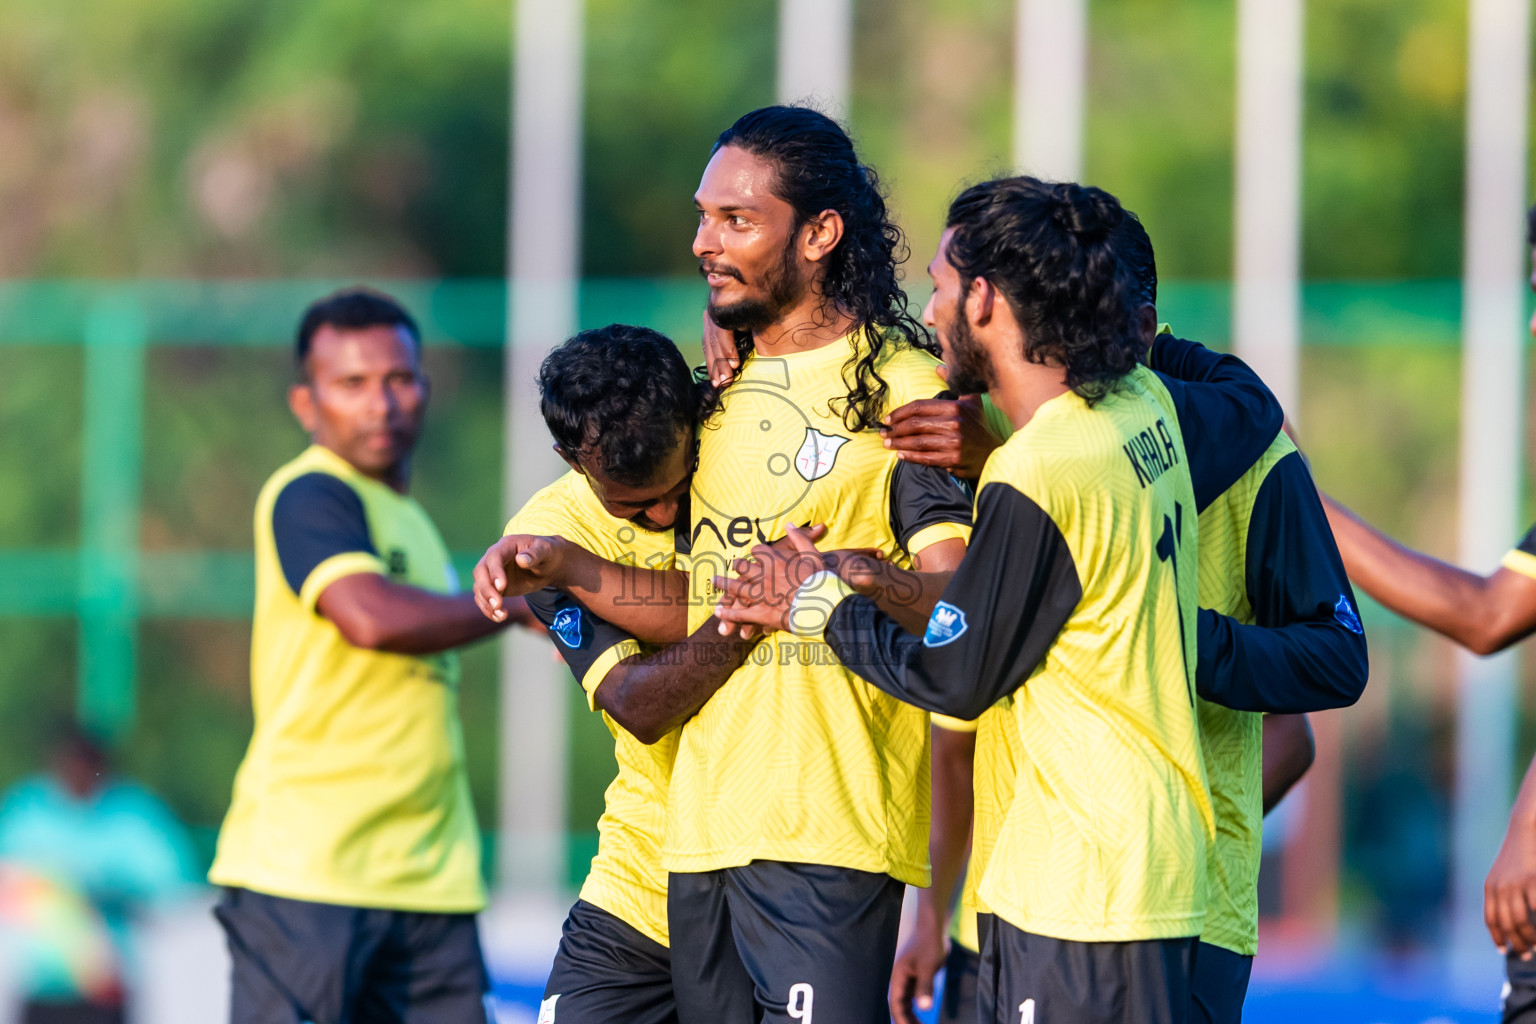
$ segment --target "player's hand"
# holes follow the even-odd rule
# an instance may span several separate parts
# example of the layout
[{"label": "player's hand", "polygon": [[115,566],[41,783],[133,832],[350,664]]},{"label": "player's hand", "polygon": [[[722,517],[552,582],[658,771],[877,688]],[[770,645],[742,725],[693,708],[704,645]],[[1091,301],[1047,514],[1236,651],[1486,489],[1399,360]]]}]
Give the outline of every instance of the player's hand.
[{"label": "player's hand", "polygon": [[1518,815],[1511,823],[1500,850],[1485,882],[1485,921],[1494,943],[1502,953],[1516,953],[1529,960],[1536,947],[1536,926],[1531,919],[1536,908],[1536,828]]},{"label": "player's hand", "polygon": [[740,366],[740,357],[734,332],[717,326],[706,309],[703,315],[703,353],[709,381],[717,387],[722,387],[730,383]]},{"label": "player's hand", "polygon": [[[753,624],[744,624],[737,627],[736,631],[741,639],[745,641],[755,640],[763,636],[765,631]],[[814,542],[823,539],[828,531],[824,524],[815,524],[807,527],[803,531],[810,540]],[[774,541],[771,546],[786,554],[793,554],[795,550],[790,538],[786,535]],[[733,564],[733,568],[739,575],[749,571],[753,563],[747,559],[736,559]],[[728,635],[730,626],[718,630],[723,635]]]},{"label": "player's hand", "polygon": [[[855,548],[819,552],[822,561],[821,568],[837,573],[855,589],[878,587],[880,580],[877,567],[885,557],[878,548]],[[765,585],[762,567],[755,561],[743,558],[734,560],[732,567],[738,579],[750,588],[759,588]],[[798,552],[788,535],[772,543],[771,547],[785,555],[793,557]],[[751,640],[763,635],[764,630],[754,624],[743,624],[736,628],[742,640]],[[813,542],[822,539],[826,533],[826,527],[820,524],[801,530],[803,536]],[[728,631],[727,627],[720,630],[723,636]]]},{"label": "player's hand", "polygon": [[893,449],[903,461],[942,468],[963,479],[978,480],[988,456],[1003,443],[987,427],[979,395],[968,395],[957,399],[939,398],[910,402],[886,416],[881,427],[887,447]]},{"label": "player's hand", "polygon": [[794,596],[799,587],[808,577],[825,568],[825,560],[804,531],[792,525],[786,530],[794,551],[785,552],[763,543],[752,549],[753,562],[746,578],[730,579],[719,575],[713,580],[723,594],[716,609],[722,635],[729,635],[737,625],[755,625],[767,630],[787,630]]},{"label": "player's hand", "polygon": [[560,567],[564,543],[561,538],[523,535],[511,535],[503,537],[490,547],[474,569],[474,595],[477,605],[485,616],[497,622],[505,622],[509,618],[505,598],[525,595],[556,583]]},{"label": "player's hand", "polygon": [[894,963],[888,993],[888,1007],[894,1024],[919,1024],[913,1008],[926,1012],[932,1008],[935,975],[944,964],[946,951],[944,937],[938,929],[926,927],[920,923],[898,953]]},{"label": "player's hand", "polygon": [[[824,524],[814,524],[798,528],[802,535],[813,543],[818,542],[825,538],[829,528]],[[787,534],[771,543],[771,547],[786,554],[792,554],[797,550],[791,537]],[[746,560],[737,560],[739,564]]]}]

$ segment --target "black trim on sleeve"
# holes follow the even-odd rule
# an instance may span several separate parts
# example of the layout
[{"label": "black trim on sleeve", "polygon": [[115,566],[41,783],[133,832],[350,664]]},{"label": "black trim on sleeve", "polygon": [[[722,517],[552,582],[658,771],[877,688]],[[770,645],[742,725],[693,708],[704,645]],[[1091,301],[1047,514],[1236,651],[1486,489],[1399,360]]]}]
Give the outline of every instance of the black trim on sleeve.
[{"label": "black trim on sleeve", "polygon": [[1197,693],[1207,700],[1236,710],[1297,713],[1344,707],[1356,703],[1366,684],[1368,672],[1367,648],[1355,599],[1310,473],[1299,453],[1291,452],[1274,465],[1259,488],[1249,525],[1245,577],[1256,625],[1246,625],[1206,609],[1200,609]]},{"label": "black trim on sleeve", "polygon": [[587,608],[564,592],[554,588],[546,588],[527,595],[526,599],[530,609],[549,631],[552,643],[580,685],[593,664],[613,647],[632,638],[630,634],[591,613]]},{"label": "black trim on sleeve", "polygon": [[1516,546],[1516,550],[1536,556],[1536,524],[1531,529],[1521,540]]},{"label": "black trim on sleeve", "polygon": [[992,482],[981,490],[971,544],[931,617],[925,637],[912,636],[864,595],[846,598],[834,611],[823,637],[844,665],[884,692],[924,709],[968,720],[975,719],[1000,698],[1017,690],[1038,666],[1081,600],[1081,587],[1071,552],[1057,525],[1034,501],[1006,483]]},{"label": "black trim on sleeve", "polygon": [[974,497],[971,487],[942,468],[902,461],[897,463],[893,473],[889,506],[890,525],[897,540],[910,556],[909,541],[923,529],[941,523],[971,525]]},{"label": "black trim on sleeve", "polygon": [[1160,334],[1150,349],[1148,364],[1160,376],[1174,402],[1188,458],[1198,511],[1202,511],[1230,488],[1263,456],[1283,426],[1284,414],[1280,404],[1260,378],[1238,357],[1214,352],[1196,343]]},{"label": "black trim on sleeve", "polygon": [[691,553],[692,542],[691,525],[691,487],[689,491],[685,491],[679,501],[676,511],[673,530],[674,554],[686,556]]},{"label": "black trim on sleeve", "polygon": [[298,476],[285,485],[275,501],[272,514],[272,528],[277,554],[285,580],[295,595],[300,593],[306,580],[316,567],[335,555],[353,552],[377,554],[371,538],[362,500],[355,491],[338,477],[318,472]]}]

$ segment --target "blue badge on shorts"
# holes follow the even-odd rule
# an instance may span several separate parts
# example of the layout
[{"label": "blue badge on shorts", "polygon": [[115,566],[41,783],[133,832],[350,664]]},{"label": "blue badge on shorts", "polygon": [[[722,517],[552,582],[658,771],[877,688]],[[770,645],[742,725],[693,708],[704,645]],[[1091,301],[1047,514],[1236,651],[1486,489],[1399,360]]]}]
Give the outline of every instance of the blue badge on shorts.
[{"label": "blue badge on shorts", "polygon": [[562,609],[555,617],[550,627],[551,632],[568,648],[578,648],[582,645],[581,628],[581,609],[574,607]]},{"label": "blue badge on shorts", "polygon": [[1363,626],[1356,610],[1346,595],[1341,594],[1334,608],[1334,618],[1349,631],[1358,635],[1363,635]]},{"label": "blue badge on shorts", "polygon": [[965,633],[967,626],[965,613],[957,607],[944,601],[938,601],[929,619],[923,642],[926,647],[937,647],[949,644]]}]

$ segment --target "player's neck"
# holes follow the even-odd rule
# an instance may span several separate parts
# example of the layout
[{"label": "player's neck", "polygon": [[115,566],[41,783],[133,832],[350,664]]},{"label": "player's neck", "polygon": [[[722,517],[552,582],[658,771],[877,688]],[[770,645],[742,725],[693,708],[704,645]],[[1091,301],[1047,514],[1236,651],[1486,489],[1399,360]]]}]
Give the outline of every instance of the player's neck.
[{"label": "player's neck", "polygon": [[775,323],[753,333],[754,349],[758,355],[772,357],[791,355],[822,348],[846,336],[853,327],[855,318],[835,306],[829,308],[816,294],[810,293]]},{"label": "player's neck", "polygon": [[403,458],[396,463],[381,470],[372,469],[360,465],[349,459],[341,452],[317,439],[316,443],[347,463],[355,471],[361,475],[381,483],[402,495],[408,494],[411,472],[411,460],[409,456]]},{"label": "player's neck", "polygon": [[1045,403],[1069,391],[1062,367],[1033,363],[1021,358],[996,367],[996,382],[989,392],[992,403],[1007,416],[1016,431],[1024,427]]}]

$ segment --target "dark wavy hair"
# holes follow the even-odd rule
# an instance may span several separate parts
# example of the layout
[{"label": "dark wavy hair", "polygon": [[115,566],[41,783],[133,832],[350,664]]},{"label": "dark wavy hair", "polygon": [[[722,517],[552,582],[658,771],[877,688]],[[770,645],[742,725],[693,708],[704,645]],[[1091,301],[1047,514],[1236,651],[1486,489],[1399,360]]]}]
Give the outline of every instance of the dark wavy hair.
[{"label": "dark wavy hair", "polygon": [[1140,347],[1134,325],[1136,287],[1128,268],[1115,251],[1116,234],[1127,216],[1116,197],[1100,189],[1071,183],[1049,183],[1023,176],[993,180],[967,188],[951,205],[946,226],[953,229],[946,251],[947,259],[960,272],[963,294],[975,279],[984,278],[1001,292],[1025,331],[1024,356],[1032,362],[1061,364],[1069,387],[1091,405],[1103,398],[1138,362]]},{"label": "dark wavy hair", "polygon": [[579,333],[550,352],[541,365],[538,377],[541,413],[560,451],[569,459],[594,458],[603,472],[629,487],[649,485],[695,423],[700,407],[700,387],[675,344],[662,334],[644,327],[615,324]]},{"label": "dark wavy hair", "polygon": [[1116,231],[1112,244],[1130,276],[1132,287],[1132,303],[1137,306],[1145,304],[1156,306],[1158,281],[1154,250],[1150,237],[1136,214],[1129,210],[1123,210],[1124,217]]},{"label": "dark wavy hair", "polygon": [[[877,370],[887,344],[907,344],[932,352],[934,347],[925,330],[910,311],[897,269],[910,255],[903,233],[891,218],[876,171],[860,162],[849,135],[832,118],[804,106],[770,106],[745,114],[717,138],[712,152],[731,145],[771,163],[777,171],[773,192],[795,210],[795,231],[825,210],[834,210],[843,218],[844,236],[828,260],[818,288],[826,306],[851,316],[868,338],[867,351],[852,356],[842,370],[848,393],[840,403],[843,422],[853,432],[879,424],[889,387]],[[752,349],[751,337],[738,334],[736,342],[743,363]],[[712,411],[716,400],[711,397],[705,410]]]},{"label": "dark wavy hair", "polygon": [[403,327],[415,342],[418,358],[420,354],[422,336],[417,323],[402,304],[387,294],[365,287],[352,287],[335,292],[312,303],[304,312],[296,333],[294,351],[296,370],[301,380],[308,379],[307,361],[315,334],[325,325],[342,330],[358,330],[376,326]]}]

